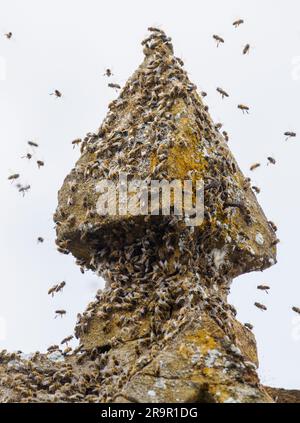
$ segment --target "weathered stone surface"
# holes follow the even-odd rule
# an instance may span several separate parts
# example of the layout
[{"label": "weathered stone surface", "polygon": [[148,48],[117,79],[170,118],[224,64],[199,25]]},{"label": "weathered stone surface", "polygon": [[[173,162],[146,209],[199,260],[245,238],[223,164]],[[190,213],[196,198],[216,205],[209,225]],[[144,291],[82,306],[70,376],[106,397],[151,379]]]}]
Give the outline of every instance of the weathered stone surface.
[{"label": "weathered stone surface", "polygon": [[269,395],[273,398],[276,403],[300,403],[300,392],[299,390],[295,390],[281,389],[277,388],[265,387],[265,388]]}]

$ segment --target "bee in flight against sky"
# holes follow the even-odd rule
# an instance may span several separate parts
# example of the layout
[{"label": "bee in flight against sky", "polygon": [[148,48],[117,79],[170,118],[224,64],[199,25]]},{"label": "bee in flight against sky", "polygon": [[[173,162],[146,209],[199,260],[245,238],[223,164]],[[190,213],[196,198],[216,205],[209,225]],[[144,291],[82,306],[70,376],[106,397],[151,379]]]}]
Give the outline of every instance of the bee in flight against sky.
[{"label": "bee in flight against sky", "polygon": [[37,149],[38,145],[36,142],[32,141],[28,141],[28,145],[32,147],[36,147]]},{"label": "bee in flight against sky", "polygon": [[21,175],[16,173],[11,175],[8,177],[8,181],[9,180],[13,181],[19,178],[20,176]]},{"label": "bee in flight against sky", "polygon": [[39,243],[43,243],[44,242],[44,238],[40,236],[37,238],[37,242]]},{"label": "bee in flight against sky", "polygon": [[235,21],[234,20],[233,25],[236,29],[237,28],[242,24],[244,23],[244,20],[243,19],[239,19]]},{"label": "bee in flight against sky", "polygon": [[113,76],[113,74],[111,70],[112,69],[107,68],[105,71],[104,76],[111,77],[109,76]]},{"label": "bee in flight against sky", "polygon": [[275,165],[276,164],[276,160],[272,157],[268,157],[267,160],[268,158],[268,165],[271,164]]},{"label": "bee in flight against sky", "polygon": [[37,160],[37,164],[39,169],[44,166],[44,161],[40,160]]},{"label": "bee in flight against sky", "polygon": [[260,163],[256,163],[250,166],[250,171],[254,171],[256,169],[261,166]]},{"label": "bee in flight against sky", "polygon": [[55,313],[56,314],[55,318],[59,316],[59,314],[62,318],[65,314],[66,316],[66,311],[62,309],[58,310],[56,310]]},{"label": "bee in flight against sky", "polygon": [[213,35],[214,40],[217,42],[217,46],[218,48],[220,44],[225,42],[223,38],[217,35]]},{"label": "bee in flight against sky", "polygon": [[243,55],[245,55],[249,53],[250,49],[250,44],[246,44],[243,49]]},{"label": "bee in flight against sky", "polygon": [[229,94],[221,88],[218,87],[216,90],[217,90],[217,92],[221,94],[223,100],[225,97],[229,97]]},{"label": "bee in flight against sky", "polygon": [[28,153],[26,155],[21,157],[22,158],[27,158],[29,161],[32,157],[32,154]]},{"label": "bee in flight against sky", "polygon": [[242,110],[243,114],[246,112],[248,115],[249,113],[250,108],[248,106],[241,104],[240,103],[237,107],[241,110]]},{"label": "bee in flight against sky", "polygon": [[76,139],[72,141],[73,148],[74,150],[75,146],[79,145],[82,141],[82,140],[83,139],[80,138]]},{"label": "bee in flight against sky", "polygon": [[51,95],[55,95],[56,98],[58,98],[62,97],[62,93],[58,90],[57,89],[52,93],[49,94]]},{"label": "bee in flight against sky", "polygon": [[268,308],[264,305],[257,302],[255,302],[254,305],[258,308],[263,311],[266,311],[267,309]]},{"label": "bee in flight against sky", "polygon": [[13,32],[7,32],[9,33],[5,33],[4,35],[7,39],[11,39],[13,34],[11,33]]},{"label": "bee in flight against sky", "polygon": [[283,134],[286,136],[286,140],[290,139],[288,138],[292,138],[296,137],[296,133],[294,132],[288,131]]},{"label": "bee in flight against sky", "polygon": [[300,315],[300,308],[296,307],[292,307],[292,310],[296,313]]},{"label": "bee in flight against sky", "polygon": [[118,84],[114,83],[110,83],[109,82],[108,87],[116,89],[116,90],[121,89],[121,86]]},{"label": "bee in flight against sky", "polygon": [[257,289],[265,292],[266,292],[267,294],[270,289],[270,287],[266,285],[259,285],[258,284]]}]

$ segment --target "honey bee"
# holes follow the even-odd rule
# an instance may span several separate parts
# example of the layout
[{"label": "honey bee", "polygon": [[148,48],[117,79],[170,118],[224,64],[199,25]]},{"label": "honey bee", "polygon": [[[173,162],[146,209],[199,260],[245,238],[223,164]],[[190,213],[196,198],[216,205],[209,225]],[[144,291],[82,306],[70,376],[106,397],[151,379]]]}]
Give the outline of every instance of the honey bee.
[{"label": "honey bee", "polygon": [[8,181],[9,180],[13,181],[19,178],[20,176],[20,174],[16,174],[18,173],[14,174],[13,174],[8,177]]},{"label": "honey bee", "polygon": [[67,343],[72,340],[74,337],[75,336],[71,335],[67,337],[66,337],[61,341],[61,345],[65,344],[69,344]]},{"label": "honey bee", "polygon": [[249,112],[250,108],[248,106],[241,104],[240,103],[237,107],[241,110],[242,110],[243,114],[245,112],[249,114]]},{"label": "honey bee", "polygon": [[250,166],[250,171],[253,171],[262,165],[259,163],[254,163],[254,164]]},{"label": "honey bee", "polygon": [[148,31],[152,32],[156,32],[163,33],[164,35],[164,31],[156,27],[148,27]]},{"label": "honey bee", "polygon": [[36,142],[32,141],[28,141],[28,145],[32,147],[38,147],[39,146]]},{"label": "honey bee", "polygon": [[37,239],[38,244],[39,243],[43,243],[44,242],[44,238],[39,236]]},{"label": "honey bee", "polygon": [[32,157],[32,154],[28,153],[26,155],[21,157],[22,158],[27,158],[29,161]]},{"label": "honey bee", "polygon": [[268,293],[268,292],[270,289],[270,287],[266,285],[258,285],[257,288],[259,290],[261,290],[267,293]]},{"label": "honey bee", "polygon": [[229,136],[227,132],[228,131],[223,131],[222,133],[224,137],[226,142],[229,142]]},{"label": "honey bee", "polygon": [[243,25],[244,21],[243,19],[239,19],[235,21],[234,21],[232,25],[236,28],[238,28],[242,23]]},{"label": "honey bee", "polygon": [[65,286],[67,284],[65,283],[67,282],[63,281],[57,285],[56,292],[61,292]]},{"label": "honey bee", "polygon": [[257,302],[255,302],[254,305],[258,308],[263,311],[266,311],[267,309],[268,308],[264,305]]},{"label": "honey bee", "polygon": [[201,95],[203,98],[207,96],[207,93],[205,91],[201,91]]},{"label": "honey bee", "polygon": [[55,285],[51,287],[48,291],[48,295],[52,295],[53,298],[54,294],[55,293],[58,286],[59,285]]},{"label": "honey bee", "polygon": [[61,318],[65,315],[66,315],[66,311],[62,309],[58,310],[55,311],[56,315],[55,318],[59,316],[60,314]]},{"label": "honey bee", "polygon": [[105,71],[104,76],[111,77],[109,76],[113,76],[113,74],[111,70],[112,69],[107,68]]},{"label": "honey bee", "polygon": [[221,37],[217,35],[213,35],[214,40],[217,42],[217,47],[219,47],[220,43],[224,43],[224,39]]},{"label": "honey bee", "polygon": [[244,326],[250,330],[250,331],[253,330],[254,326],[252,324],[248,323],[244,323]]},{"label": "honey bee", "polygon": [[52,345],[48,347],[47,350],[49,352],[53,352],[54,351],[59,350],[59,346],[57,345]]},{"label": "honey bee", "polygon": [[275,159],[271,157],[267,157],[268,161],[268,165],[271,164],[275,165],[276,164],[276,160]]},{"label": "honey bee", "polygon": [[258,195],[261,191],[261,189],[260,188],[256,186],[252,186],[252,188]]},{"label": "honey bee", "polygon": [[288,138],[292,138],[296,137],[297,134],[294,132],[288,131],[283,134],[286,136],[286,140],[290,139]]},{"label": "honey bee", "polygon": [[221,88],[219,87],[215,90],[217,90],[217,92],[221,94],[223,100],[225,97],[229,97],[229,94]]},{"label": "honey bee", "polygon": [[58,98],[62,97],[62,93],[58,90],[56,90],[58,89],[54,90],[54,92],[49,95],[55,95],[56,98]]},{"label": "honey bee", "polygon": [[250,49],[250,44],[246,44],[244,48],[243,49],[243,55],[245,55],[249,53]]},{"label": "honey bee", "polygon": [[296,307],[292,307],[292,309],[295,313],[300,314],[300,308]]},{"label": "honey bee", "polygon": [[275,233],[276,232],[277,232],[278,229],[275,223],[271,221],[268,221],[268,223]]},{"label": "honey bee", "polygon": [[4,35],[7,39],[11,39],[13,34],[11,33],[13,32],[7,32],[9,33],[5,33]]},{"label": "honey bee", "polygon": [[38,160],[37,159],[37,164],[39,169],[44,166],[44,161]]},{"label": "honey bee", "polygon": [[75,146],[79,145],[82,141],[82,140],[83,139],[80,138],[76,139],[72,141],[73,148],[74,150]]},{"label": "honey bee", "polygon": [[23,186],[20,184],[18,184],[17,187],[19,192],[22,193],[22,194],[24,197],[25,193],[29,191],[31,187],[32,186],[28,185]]},{"label": "honey bee", "polygon": [[72,351],[72,348],[70,347],[69,347],[65,348],[65,350],[63,352],[64,357],[66,355]]},{"label": "honey bee", "polygon": [[114,83],[110,83],[109,82],[108,87],[116,89],[116,90],[121,89],[121,86],[118,84]]},{"label": "honey bee", "polygon": [[217,123],[216,125],[215,123],[215,128],[216,130],[220,130],[222,128],[223,124],[221,123]]}]

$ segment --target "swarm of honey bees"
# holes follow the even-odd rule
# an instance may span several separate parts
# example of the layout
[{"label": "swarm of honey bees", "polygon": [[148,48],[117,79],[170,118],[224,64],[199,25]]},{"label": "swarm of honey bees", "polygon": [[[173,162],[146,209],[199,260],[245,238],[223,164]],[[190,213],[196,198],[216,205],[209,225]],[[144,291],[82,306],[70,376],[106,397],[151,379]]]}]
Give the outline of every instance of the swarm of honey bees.
[{"label": "swarm of honey bees", "polygon": [[[92,269],[106,280],[106,288],[98,292],[85,311],[77,316],[75,335],[81,342],[74,350],[69,344],[75,336],[67,336],[57,345],[50,345],[46,354],[36,353],[27,358],[20,352],[11,354],[4,350],[0,354],[0,362],[10,366],[10,371],[0,370],[1,384],[7,388],[7,398],[23,402],[113,402],[131,378],[153,361],[171,340],[187,327],[195,316],[212,319],[222,333],[222,346],[227,354],[220,367],[224,373],[232,371],[237,379],[240,372],[253,378],[257,384],[255,366],[247,360],[236,346],[236,336],[234,330],[236,309],[226,301],[235,273],[226,246],[223,252],[211,247],[211,239],[225,239],[226,226],[216,219],[221,212],[227,221],[238,214],[248,228],[255,224],[247,196],[252,195],[250,178],[245,178],[242,193],[234,177],[238,171],[236,163],[226,152],[229,137],[227,131],[220,132],[222,124],[213,124],[201,97],[196,92],[196,86],[189,81],[181,59],[174,57],[171,39],[160,28],[149,27],[150,35],[142,42],[145,56],[144,66],[127,83],[117,99],[110,104],[109,113],[97,133],[91,133],[70,142],[74,149],[78,145],[84,157],[92,154],[95,162],[80,160],[67,178],[65,204],[60,204],[54,216],[57,230],[57,250],[65,255],[72,252],[72,239],[66,235],[78,224],[76,213],[71,210],[79,206],[85,211],[84,221],[80,223],[80,241],[89,245],[90,257],[77,257],[76,261],[82,271]],[[196,138],[202,133],[206,144],[200,154],[204,154],[209,148],[212,152],[211,175],[205,181],[206,206],[205,219],[208,229],[202,232],[182,224],[177,216],[165,218],[145,217],[143,225],[129,220],[106,232],[98,232],[96,211],[88,192],[79,202],[78,185],[82,179],[92,186],[90,182],[103,177],[115,180],[121,168],[133,174],[146,175],[148,170],[141,159],[151,153],[154,145],[158,160],[152,166],[152,176],[168,178],[167,166],[169,149],[177,143],[182,152],[189,147],[186,138],[175,139],[174,133],[177,129],[173,111],[179,99],[189,110],[196,109],[193,133]],[[256,234],[257,246],[266,243],[272,253],[255,261],[253,251],[246,253],[249,266],[256,270],[263,270],[274,263],[274,249],[279,240],[274,236],[277,228],[273,222],[268,222],[266,242],[260,233]],[[85,346],[91,323],[96,321],[99,326],[99,346]],[[128,111],[126,124],[115,127],[119,112],[126,110],[129,97],[135,99],[135,109]],[[129,340],[133,345],[128,362],[124,363],[120,351]],[[35,141],[27,141],[31,150],[21,157],[31,160],[39,146]],[[66,281],[52,285],[47,294],[52,297],[64,289]],[[248,235],[241,231],[238,235],[239,245],[247,245]],[[25,195],[31,186],[17,183],[18,191]],[[64,308],[54,311],[54,318],[63,318],[67,312]],[[20,173],[12,173],[7,179],[13,183],[19,181]],[[218,47],[226,41],[220,35],[212,35]],[[245,323],[241,330],[248,334],[253,328],[252,323]],[[229,97],[228,92],[218,86],[217,91],[223,99]],[[259,291],[269,293],[270,285],[257,285]],[[249,113],[250,107],[239,103],[238,108],[244,113]],[[156,378],[161,373],[159,362],[152,370]],[[262,311],[267,311],[267,306],[255,301],[255,307]],[[236,29],[245,22],[242,18],[232,22]],[[121,86],[116,83],[108,83],[109,88],[120,90]],[[103,75],[109,78],[114,75],[108,67]],[[287,138],[296,137],[296,133],[288,131],[284,134]],[[250,166],[251,172],[260,167],[260,162]],[[246,55],[251,48],[248,43],[242,51]],[[268,156],[268,164],[275,164],[277,160]],[[218,201],[223,205],[222,212],[215,208]],[[55,90],[51,95],[62,97],[61,91]],[[39,168],[44,167],[44,161],[35,160]],[[44,237],[38,237],[38,243],[44,243]],[[300,314],[300,309],[293,306],[293,311]],[[253,186],[253,190],[259,194],[260,188]]]}]

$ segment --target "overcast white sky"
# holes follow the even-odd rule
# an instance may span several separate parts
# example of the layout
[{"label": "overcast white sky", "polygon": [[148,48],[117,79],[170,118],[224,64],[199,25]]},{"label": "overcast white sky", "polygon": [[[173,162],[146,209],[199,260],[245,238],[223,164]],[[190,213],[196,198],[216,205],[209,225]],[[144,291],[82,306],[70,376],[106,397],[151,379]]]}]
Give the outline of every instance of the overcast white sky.
[{"label": "overcast white sky", "polygon": [[[0,137],[1,141],[0,170],[1,203],[0,214],[1,229],[0,246],[1,267],[0,290],[0,348],[30,352],[36,350],[44,351],[50,344],[56,343],[73,331],[77,313],[83,311],[103,282],[90,272],[82,275],[71,256],[60,255],[55,248],[52,216],[57,204],[56,194],[65,177],[79,156],[78,150],[72,150],[72,140],[98,128],[106,113],[108,103],[117,95],[107,87],[107,81],[102,75],[106,67],[112,67],[114,73],[113,82],[123,84],[142,61],[141,42],[149,25],[159,25],[172,37],[176,55],[182,57],[191,80],[208,93],[206,100],[215,121],[221,121],[230,135],[230,147],[243,171],[249,175],[249,165],[258,161],[264,165],[253,174],[253,182],[262,189],[259,200],[267,216],[278,224],[280,242],[278,264],[264,273],[254,273],[235,279],[230,300],[237,307],[239,321],[253,323],[258,346],[262,382],[274,386],[300,389],[300,319],[290,310],[293,305],[300,306],[299,259],[299,224],[300,208],[298,182],[300,175],[300,124],[299,117],[300,95],[300,2],[296,0],[184,0],[126,0],[63,0],[0,0]],[[45,161],[45,167],[39,171],[36,164],[20,158],[28,151],[25,143],[33,138],[41,145],[34,157]],[[31,184],[31,192],[23,198],[7,180],[8,175],[15,172],[21,173],[21,182]],[[68,281],[65,290],[53,299],[47,296],[47,290],[53,284],[63,280]],[[299,138],[286,142],[282,133],[288,130],[299,131]],[[272,288],[269,295],[256,291],[256,285],[267,282]],[[236,107],[238,103],[245,103],[252,108],[249,116],[243,115]],[[54,309],[65,308],[69,314],[63,319],[54,319]],[[219,85],[230,93],[230,99],[222,100],[215,90]],[[226,43],[217,49],[212,39],[214,33],[221,35]],[[269,310],[264,314],[252,305],[256,301],[266,304]],[[246,23],[238,29],[233,29],[232,22],[241,16]],[[58,100],[48,94],[55,89],[62,90],[63,98]],[[242,56],[241,51],[246,42],[252,46],[249,56]],[[276,158],[277,166],[266,166],[268,155]],[[1,33],[13,31],[13,39],[7,40]],[[44,245],[37,245],[37,236],[45,237]]]}]

